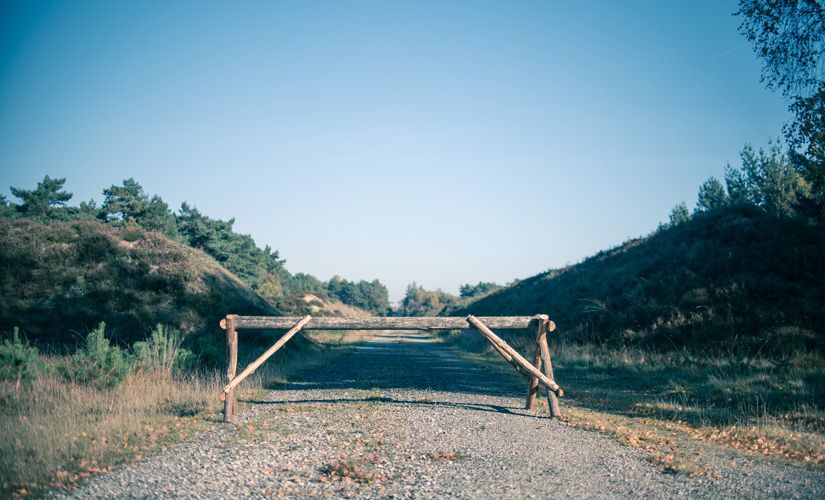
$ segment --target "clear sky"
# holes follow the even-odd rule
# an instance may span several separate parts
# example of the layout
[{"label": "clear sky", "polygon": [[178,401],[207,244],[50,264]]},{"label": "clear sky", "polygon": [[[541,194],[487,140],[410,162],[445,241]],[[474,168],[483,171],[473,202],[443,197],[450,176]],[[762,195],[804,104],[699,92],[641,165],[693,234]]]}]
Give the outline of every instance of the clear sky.
[{"label": "clear sky", "polygon": [[130,176],[177,208],[184,199],[214,218],[236,217],[236,229],[278,249],[292,272],[307,272],[326,280],[336,273],[348,279],[381,279],[397,301],[410,281],[455,293],[462,283],[482,281],[508,282],[572,262],[655,228],[680,200],[692,207],[699,184],[735,160],[745,142],[761,145],[779,133],[788,116],[783,99],[760,84],[760,66],[749,44],[737,32],[736,1],[341,1],[186,2],[178,1],[2,1],[0,27],[0,193],[8,195],[8,186],[31,187],[46,174],[65,178],[74,203],[91,198],[101,202],[101,190]]}]

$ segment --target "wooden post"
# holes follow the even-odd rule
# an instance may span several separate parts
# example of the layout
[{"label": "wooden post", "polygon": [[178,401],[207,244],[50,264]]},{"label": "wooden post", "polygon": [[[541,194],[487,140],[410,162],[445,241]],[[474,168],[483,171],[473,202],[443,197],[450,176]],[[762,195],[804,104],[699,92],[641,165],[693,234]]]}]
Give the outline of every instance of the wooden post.
[{"label": "wooden post", "polygon": [[505,342],[474,316],[471,315],[467,317],[467,321],[475,327],[489,341],[496,344],[510,357],[509,361],[515,366],[519,367],[533,376],[538,378],[539,382],[559,396],[563,396],[563,390],[554,382],[537,369]]},{"label": "wooden post", "polygon": [[[541,315],[540,319],[536,327],[536,338],[534,360],[534,365],[538,370],[542,370],[541,339],[542,335],[545,334],[547,326],[546,322],[549,318],[545,315]],[[528,390],[525,408],[528,410],[535,410],[536,406],[536,398],[539,388],[539,382],[537,377],[531,377],[528,386]]]},{"label": "wooden post", "polygon": [[262,364],[292,338],[306,323],[310,321],[311,316],[307,315],[296,324],[288,331],[272,346],[244,369],[237,377],[233,377],[227,385],[223,388],[223,392],[228,396],[230,393],[234,393],[235,387],[251,374]]},{"label": "wooden post", "polygon": [[[225,325],[226,333],[227,367],[227,380],[229,384],[235,377],[237,368],[238,354],[238,339],[236,327],[236,315],[227,315],[221,325]],[[230,422],[237,410],[237,402],[235,390],[224,393],[224,422]]]},{"label": "wooden post", "polygon": [[[546,322],[544,331],[540,335],[539,345],[541,353],[541,357],[543,362],[543,372],[550,380],[555,381],[554,376],[547,337],[547,332],[552,332],[555,328],[555,324],[552,322]],[[559,402],[557,396],[554,392],[548,390],[547,394],[549,407],[550,416],[556,418],[560,417]]]}]

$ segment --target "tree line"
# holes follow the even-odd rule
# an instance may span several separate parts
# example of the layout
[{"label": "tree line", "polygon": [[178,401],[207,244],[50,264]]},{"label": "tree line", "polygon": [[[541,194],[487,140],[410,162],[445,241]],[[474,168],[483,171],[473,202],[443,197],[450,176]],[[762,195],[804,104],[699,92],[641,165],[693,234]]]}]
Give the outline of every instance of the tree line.
[{"label": "tree line", "polygon": [[434,290],[427,290],[415,282],[407,286],[405,295],[396,313],[402,316],[436,316],[442,314],[447,314],[451,311],[490,294],[502,288],[501,285],[491,282],[480,282],[474,285],[466,284],[460,287],[459,296],[445,292],[440,289]]},{"label": "tree line", "polygon": [[131,225],[162,233],[173,240],[205,252],[263,296],[273,298],[311,293],[370,311],[374,314],[386,314],[390,306],[387,288],[379,281],[348,281],[337,276],[327,282],[305,273],[292,274],[284,267],[285,261],[269,246],[259,247],[250,235],[237,233],[233,228],[236,219],[221,220],[209,217],[185,201],[177,212],[172,211],[166,202],[157,195],[149,196],[134,178],[125,179],[121,185],[113,185],[103,190],[103,202],[99,207],[94,200],[82,202],[76,207],[68,204],[74,195],[64,190],[66,179],[46,177],[32,189],[10,187],[11,194],[20,202],[10,201],[0,194],[0,216],[29,218],[46,222],[53,221],[96,220],[106,224]]},{"label": "tree line", "polygon": [[757,151],[748,143],[740,153],[741,166],[726,166],[723,181],[711,176],[700,187],[693,213],[684,202],[675,206],[670,215],[670,226],[690,219],[693,215],[732,205],[752,205],[777,216],[803,216],[818,224],[825,220],[825,9],[821,0],[739,0],[739,10],[734,14],[741,18],[739,32],[750,42],[762,64],[762,80],[768,89],[780,92],[786,98],[792,118],[783,128],[784,142],[777,139]]}]

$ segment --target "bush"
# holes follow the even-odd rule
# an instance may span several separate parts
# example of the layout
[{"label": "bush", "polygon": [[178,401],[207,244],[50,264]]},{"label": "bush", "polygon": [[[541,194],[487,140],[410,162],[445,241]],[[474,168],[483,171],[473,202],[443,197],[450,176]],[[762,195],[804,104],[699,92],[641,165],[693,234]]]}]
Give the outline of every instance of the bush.
[{"label": "bush", "polygon": [[19,329],[15,326],[12,339],[5,339],[0,346],[0,380],[15,380],[18,384],[22,381],[30,381],[36,377],[40,363],[39,353],[36,347],[30,346],[28,343],[21,340],[19,334]]},{"label": "bush", "polygon": [[100,388],[111,388],[123,381],[130,372],[130,359],[119,347],[111,345],[105,334],[105,323],[101,322],[98,327],[89,333],[82,348],[77,351],[71,358],[65,370],[66,377],[77,383],[94,385]]},{"label": "bush", "polygon": [[189,369],[194,363],[194,357],[191,352],[181,347],[182,338],[179,332],[175,329],[158,324],[149,338],[144,341],[136,342],[133,346],[135,358],[135,368],[140,371],[166,377],[170,377],[174,371]]}]

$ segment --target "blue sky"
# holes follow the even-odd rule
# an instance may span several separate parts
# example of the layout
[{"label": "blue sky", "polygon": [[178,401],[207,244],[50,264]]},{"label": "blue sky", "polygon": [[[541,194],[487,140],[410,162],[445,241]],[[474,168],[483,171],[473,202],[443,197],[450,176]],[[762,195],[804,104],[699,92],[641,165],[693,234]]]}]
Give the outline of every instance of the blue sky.
[{"label": "blue sky", "polygon": [[462,283],[482,281],[506,282],[577,261],[597,251],[653,230],[680,200],[693,206],[699,183],[736,160],[745,141],[758,146],[777,135],[788,116],[783,98],[764,89],[759,80],[760,66],[749,44],[737,32],[736,1],[456,2],[316,1],[216,2],[3,2],[0,23],[0,193],[8,195],[8,186],[31,187],[46,174],[66,178],[75,203],[92,198],[100,203],[102,189],[131,176],[176,208],[184,199],[214,218],[236,217],[236,229],[278,249],[292,272],[307,272],[322,278],[381,279],[397,301],[410,281],[455,293]]}]

